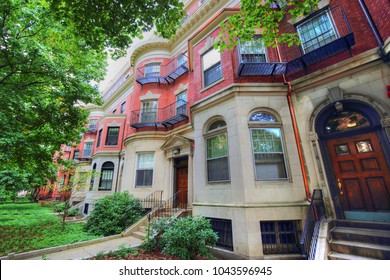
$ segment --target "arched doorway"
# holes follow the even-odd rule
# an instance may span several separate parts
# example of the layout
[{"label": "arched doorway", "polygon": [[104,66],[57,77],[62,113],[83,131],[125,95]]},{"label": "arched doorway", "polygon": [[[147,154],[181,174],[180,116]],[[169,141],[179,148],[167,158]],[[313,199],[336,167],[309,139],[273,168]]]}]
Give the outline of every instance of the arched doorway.
[{"label": "arched doorway", "polygon": [[319,114],[316,119],[315,128],[318,136],[329,186],[336,213],[337,218],[362,220],[383,221],[390,222],[390,178],[389,159],[390,153],[389,140],[381,124],[379,115],[372,107],[365,103],[355,100],[344,100],[327,105]]}]

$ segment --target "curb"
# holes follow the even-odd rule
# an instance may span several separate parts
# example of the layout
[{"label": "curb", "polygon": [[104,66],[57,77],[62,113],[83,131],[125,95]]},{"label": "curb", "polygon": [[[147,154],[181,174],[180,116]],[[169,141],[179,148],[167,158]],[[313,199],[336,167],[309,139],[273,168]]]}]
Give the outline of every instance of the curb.
[{"label": "curb", "polygon": [[6,256],[4,256],[0,257],[0,260],[21,260],[39,256],[42,255],[59,252],[71,249],[85,246],[95,244],[114,239],[122,237],[120,233],[116,235],[108,236],[109,237],[104,237],[92,240],[73,243],[74,244],[62,245],[58,246],[44,249],[42,249],[26,252],[15,254],[17,253],[10,253]]}]

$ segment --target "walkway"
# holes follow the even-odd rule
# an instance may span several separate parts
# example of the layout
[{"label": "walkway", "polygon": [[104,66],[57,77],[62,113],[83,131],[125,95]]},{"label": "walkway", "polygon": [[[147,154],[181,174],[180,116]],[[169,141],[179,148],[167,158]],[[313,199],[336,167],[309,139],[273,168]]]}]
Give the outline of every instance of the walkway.
[{"label": "walkway", "polygon": [[[95,256],[99,253],[118,249],[123,243],[126,247],[130,246],[134,247],[140,245],[143,241],[133,236],[126,236],[128,237],[123,237],[109,240],[94,244],[88,245],[59,252],[52,253],[44,255],[47,260],[78,260],[90,258]],[[42,256],[37,256],[32,258],[28,258],[28,260],[42,260]]]}]

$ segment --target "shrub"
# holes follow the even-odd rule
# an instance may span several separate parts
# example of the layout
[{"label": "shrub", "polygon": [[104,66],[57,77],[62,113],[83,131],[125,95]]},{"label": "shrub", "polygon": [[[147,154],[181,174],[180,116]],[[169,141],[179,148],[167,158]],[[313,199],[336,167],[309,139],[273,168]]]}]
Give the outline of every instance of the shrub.
[{"label": "shrub", "polygon": [[127,192],[123,192],[121,193],[116,193],[104,197],[100,199],[95,203],[94,208],[88,218],[85,228],[87,231],[93,234],[106,236],[120,233],[133,223],[140,219],[143,213],[140,200]]},{"label": "shrub", "polygon": [[198,255],[212,258],[212,256],[208,250],[207,246],[215,246],[218,236],[212,229],[209,221],[202,217],[197,216],[193,217],[188,217],[176,219],[171,219],[168,224],[166,220],[161,223],[157,223],[152,227],[155,232],[158,229],[163,231],[156,234],[153,238],[146,241],[141,247],[146,250],[156,248],[162,250],[162,252],[173,256],[177,256],[183,259],[195,259]]},{"label": "shrub", "polygon": [[78,208],[74,208],[70,210],[69,210],[67,214],[68,216],[72,217],[76,216],[79,212],[79,209]]}]

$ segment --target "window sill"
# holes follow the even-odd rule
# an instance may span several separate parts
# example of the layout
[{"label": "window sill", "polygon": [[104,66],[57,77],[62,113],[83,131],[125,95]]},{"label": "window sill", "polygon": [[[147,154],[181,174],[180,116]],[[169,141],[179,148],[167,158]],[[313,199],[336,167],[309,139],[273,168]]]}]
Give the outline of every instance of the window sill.
[{"label": "window sill", "polygon": [[140,189],[150,188],[154,187],[151,185],[149,186],[135,186],[135,188]]},{"label": "window sill", "polygon": [[222,76],[222,78],[207,86],[200,90],[200,94],[201,93],[208,90],[209,89],[220,83],[224,81],[225,80]]},{"label": "window sill", "polygon": [[112,189],[107,190],[103,189],[98,189],[98,191],[103,191],[104,192],[108,191],[112,191]]}]

